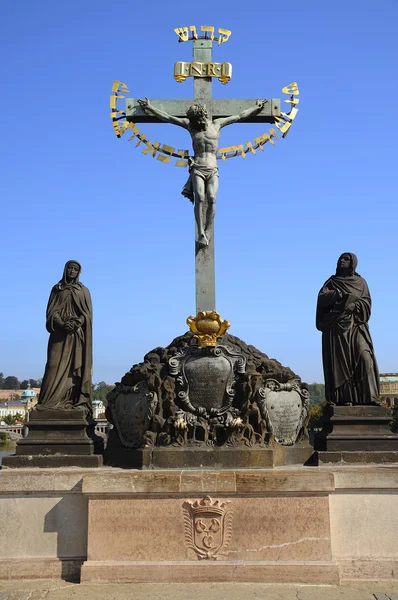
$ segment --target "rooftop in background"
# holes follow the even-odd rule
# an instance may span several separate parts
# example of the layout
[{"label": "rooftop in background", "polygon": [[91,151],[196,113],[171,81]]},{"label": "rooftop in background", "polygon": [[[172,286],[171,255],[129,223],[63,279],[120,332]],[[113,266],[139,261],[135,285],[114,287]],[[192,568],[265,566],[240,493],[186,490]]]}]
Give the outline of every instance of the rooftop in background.
[{"label": "rooftop in background", "polygon": [[380,373],[380,381],[383,382],[398,382],[398,373]]},{"label": "rooftop in background", "polygon": [[[28,390],[17,389],[19,390],[6,390],[0,389],[0,402],[5,400],[9,400],[10,396],[11,395],[15,396],[16,394],[22,397],[23,393],[27,391]],[[36,395],[40,392],[40,388],[31,388],[30,391],[33,391]],[[23,397],[27,398],[26,396]]]}]

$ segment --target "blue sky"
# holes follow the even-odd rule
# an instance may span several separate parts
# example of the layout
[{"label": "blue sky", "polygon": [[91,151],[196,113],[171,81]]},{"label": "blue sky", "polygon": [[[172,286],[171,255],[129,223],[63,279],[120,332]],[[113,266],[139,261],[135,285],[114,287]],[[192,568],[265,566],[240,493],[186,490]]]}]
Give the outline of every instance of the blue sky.
[{"label": "blue sky", "polygon": [[[185,319],[195,311],[194,266],[194,224],[191,204],[179,194],[188,172],[143,155],[135,143],[115,137],[109,117],[109,93],[115,78],[128,84],[132,97],[191,98],[193,93],[192,78],[179,85],[173,78],[173,64],[179,60],[191,61],[191,43],[178,44],[174,27],[212,25],[233,30],[228,43],[214,47],[214,60],[232,62],[234,74],[229,85],[213,84],[213,96],[236,98],[282,97],[281,87],[297,80],[300,90],[299,114],[286,139],[244,159],[238,157],[221,164],[216,220],[216,291],[218,311],[232,322],[230,332],[290,367],[306,381],[322,381],[321,334],[314,328],[316,299],[320,286],[334,272],[337,257],[346,250],[359,256],[358,272],[367,279],[374,303],[370,326],[381,372],[398,371],[397,333],[398,321],[396,144],[398,129],[395,107],[398,92],[396,26],[398,15],[398,0],[346,0],[247,4],[219,1],[130,3],[117,1],[16,0],[1,5],[2,82],[1,171],[0,176],[2,245],[0,311],[0,371],[23,378],[43,376],[48,335],[45,329],[45,311],[50,289],[61,277],[64,263],[73,257],[83,264],[82,281],[90,289],[94,307],[94,381],[115,382],[152,347],[166,344],[186,330]],[[189,148],[189,134],[168,124],[140,127],[149,137],[179,148]],[[244,143],[267,130],[267,125],[237,124],[222,130],[221,146]]]}]

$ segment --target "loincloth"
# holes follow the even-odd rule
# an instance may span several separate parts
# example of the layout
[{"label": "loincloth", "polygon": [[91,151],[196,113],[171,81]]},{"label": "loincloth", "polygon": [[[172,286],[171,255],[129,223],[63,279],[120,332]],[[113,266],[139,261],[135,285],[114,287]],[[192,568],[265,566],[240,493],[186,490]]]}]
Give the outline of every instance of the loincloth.
[{"label": "loincloth", "polygon": [[187,181],[181,193],[185,197],[187,197],[194,204],[194,192],[192,179],[193,175],[202,178],[206,183],[210,180],[215,176],[219,177],[219,170],[217,166],[209,167],[203,166],[199,166],[192,162],[191,166],[189,168],[189,176]]}]

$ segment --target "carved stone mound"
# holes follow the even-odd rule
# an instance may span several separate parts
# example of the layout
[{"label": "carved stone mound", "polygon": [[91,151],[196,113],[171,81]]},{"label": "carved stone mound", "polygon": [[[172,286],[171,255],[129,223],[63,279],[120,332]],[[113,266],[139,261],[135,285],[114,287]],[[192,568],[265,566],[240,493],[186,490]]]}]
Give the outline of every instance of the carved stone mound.
[{"label": "carved stone mound", "polygon": [[[149,456],[150,464],[161,464],[161,447],[167,447],[170,455],[181,450],[201,450],[198,466],[209,463],[206,452],[225,450],[236,452],[267,449],[273,434],[277,443],[286,445],[294,444],[304,430],[307,413],[308,394],[303,388],[297,374],[236,337],[224,333],[216,346],[200,347],[192,333],[176,338],[167,348],[157,348],[147,354],[142,363],[133,366],[108,396],[107,417],[114,426],[108,441],[109,461],[115,464],[122,449],[141,452],[143,465]],[[123,460],[129,461],[127,455]],[[240,458],[242,464],[247,462]]]},{"label": "carved stone mound", "polygon": [[288,446],[295,444],[308,420],[309,410],[309,395],[308,390],[304,388],[299,380],[295,380],[282,384],[273,379],[267,379],[264,387],[260,388],[258,392],[258,403],[260,411],[275,439],[279,444]]},{"label": "carved stone mound", "polygon": [[147,383],[143,381],[133,387],[129,386],[119,386],[110,392],[108,396],[108,408],[111,414],[113,423],[116,429],[123,446],[127,448],[138,448],[142,446],[145,440],[145,435],[148,429],[157,404],[157,396],[155,392],[150,392]]}]

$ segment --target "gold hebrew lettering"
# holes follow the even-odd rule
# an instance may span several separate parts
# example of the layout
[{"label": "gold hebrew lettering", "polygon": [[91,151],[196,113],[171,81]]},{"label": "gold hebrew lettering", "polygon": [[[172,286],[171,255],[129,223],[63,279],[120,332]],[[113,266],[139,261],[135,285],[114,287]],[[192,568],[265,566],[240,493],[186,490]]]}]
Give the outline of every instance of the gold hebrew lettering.
[{"label": "gold hebrew lettering", "polygon": [[214,30],[215,30],[214,26],[201,26],[201,31],[206,32],[210,32],[211,34],[210,38],[213,42],[214,38]]},{"label": "gold hebrew lettering", "polygon": [[257,145],[260,150],[264,151],[263,145],[268,142],[270,141],[270,135],[266,133],[264,134],[263,134],[254,139],[254,144]]},{"label": "gold hebrew lettering", "polygon": [[246,141],[246,152],[253,152],[251,153],[256,154],[256,150],[253,147],[252,142],[248,141],[247,143]]},{"label": "gold hebrew lettering", "polygon": [[288,113],[281,112],[280,115],[281,116],[285,118],[289,119],[292,121],[294,120],[298,112],[298,109],[294,107],[292,107],[291,111]]},{"label": "gold hebrew lettering", "polygon": [[295,105],[299,103],[300,101],[299,99],[292,97],[290,99],[284,100],[285,103],[289,103],[293,105]]},{"label": "gold hebrew lettering", "polygon": [[289,130],[292,125],[292,122],[286,122],[284,126],[280,128],[281,134],[282,132],[282,137],[285,138]]},{"label": "gold hebrew lettering", "polygon": [[242,145],[234,145],[232,146],[225,147],[223,148],[219,148],[218,151],[220,153],[227,153],[237,151],[242,149],[245,147]]},{"label": "gold hebrew lettering", "polygon": [[174,31],[178,36],[180,40],[184,42],[187,41],[188,41],[189,37],[188,27],[185,27],[181,28],[175,28]]},{"label": "gold hebrew lettering", "polygon": [[176,161],[175,166],[182,167],[187,167],[188,165],[187,159],[189,154],[188,150],[180,149],[176,151],[178,152],[177,153],[180,157],[180,159]]},{"label": "gold hebrew lettering", "polygon": [[163,156],[162,154],[158,154],[156,159],[164,163],[170,163],[171,157],[172,156]]},{"label": "gold hebrew lettering", "polygon": [[110,96],[110,107],[111,109],[115,109],[116,108],[116,104],[118,97],[114,95],[112,96]]},{"label": "gold hebrew lettering", "polygon": [[110,117],[112,118],[116,118],[117,115],[121,115],[126,116],[126,113],[124,111],[113,109],[111,113],[110,112]]},{"label": "gold hebrew lettering", "polygon": [[219,45],[228,41],[229,37],[230,37],[232,32],[229,30],[221,28],[218,29],[219,36],[218,41],[218,45]]},{"label": "gold hebrew lettering", "polygon": [[241,152],[244,153],[244,147],[241,143],[241,145],[237,145],[225,147],[223,148],[219,148],[218,151],[221,155],[222,160],[226,160],[226,154],[228,153],[235,152],[237,156],[239,151],[243,151]]},{"label": "gold hebrew lettering", "polygon": [[175,148],[167,145],[165,144],[164,143],[160,149],[160,152],[162,152],[166,154],[170,154],[170,155],[174,153],[175,152]]},{"label": "gold hebrew lettering", "polygon": [[132,130],[136,136],[137,135],[140,134],[140,129],[132,122],[131,122],[127,124],[128,128]]},{"label": "gold hebrew lettering", "polygon": [[116,79],[113,83],[111,90],[113,92],[117,92],[119,88],[119,85],[123,82],[121,82],[117,80]]},{"label": "gold hebrew lettering", "polygon": [[157,151],[154,147],[149,140],[143,140],[143,141],[147,147],[143,149],[142,153],[146,155],[147,154],[149,153],[153,156],[151,157],[155,157]]},{"label": "gold hebrew lettering", "polygon": [[299,95],[299,91],[297,82],[292,82],[292,83],[282,88],[282,93],[295,95]]},{"label": "gold hebrew lettering", "polygon": [[192,38],[194,39],[198,39],[198,36],[196,31],[196,27],[194,26],[189,26],[189,28],[192,33]]},{"label": "gold hebrew lettering", "polygon": [[147,139],[146,136],[147,135],[143,133],[137,136],[138,140],[135,147],[141,146],[139,145],[142,143],[146,143]]}]

